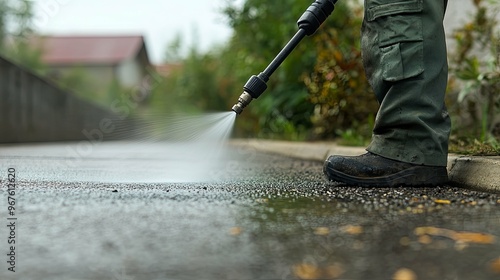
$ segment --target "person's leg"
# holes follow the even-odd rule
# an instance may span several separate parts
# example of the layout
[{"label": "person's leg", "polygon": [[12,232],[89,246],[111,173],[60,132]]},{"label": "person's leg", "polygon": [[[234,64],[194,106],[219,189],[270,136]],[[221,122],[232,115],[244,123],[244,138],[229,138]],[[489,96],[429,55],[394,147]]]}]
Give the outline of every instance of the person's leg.
[{"label": "person's leg", "polygon": [[444,29],[442,24],[447,0],[365,0],[365,16],[362,29],[362,42],[363,60],[367,76],[380,104],[373,131],[372,141],[367,149],[369,154],[359,157],[346,157],[332,156],[325,163],[324,171],[329,179],[340,182],[370,186],[403,184],[408,185],[426,184],[433,185],[440,184],[447,180],[446,171],[448,140],[450,128],[450,120],[444,104],[444,98],[447,82],[447,59]]}]

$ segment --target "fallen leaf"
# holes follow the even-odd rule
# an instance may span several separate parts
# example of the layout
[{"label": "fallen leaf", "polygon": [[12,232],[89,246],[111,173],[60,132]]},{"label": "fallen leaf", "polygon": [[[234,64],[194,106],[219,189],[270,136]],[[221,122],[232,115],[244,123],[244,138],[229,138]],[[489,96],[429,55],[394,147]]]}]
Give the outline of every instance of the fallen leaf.
[{"label": "fallen leaf", "polygon": [[454,232],[452,238],[457,241],[460,241],[468,243],[487,244],[493,244],[495,241],[495,237],[492,235],[483,233],[463,232]]},{"label": "fallen leaf", "polygon": [[405,268],[402,268],[397,271],[394,274],[392,278],[394,280],[417,280],[417,276],[415,272],[409,269]]},{"label": "fallen leaf", "polygon": [[418,242],[422,244],[427,245],[431,243],[432,243],[432,238],[428,235],[427,234],[419,236],[418,241]]},{"label": "fallen leaf", "polygon": [[437,199],[433,201],[437,204],[447,204],[445,205],[451,204],[451,201],[449,200],[439,199]]},{"label": "fallen leaf", "polygon": [[337,263],[330,265],[325,268],[324,271],[323,279],[335,279],[341,276],[344,272],[344,270],[341,264]]},{"label": "fallen leaf", "polygon": [[240,235],[242,231],[242,228],[240,227],[231,227],[229,231],[230,235],[235,236]]},{"label": "fallen leaf", "polygon": [[325,267],[319,267],[315,265],[307,263],[302,263],[293,266],[292,269],[294,275],[300,279],[335,279],[341,276],[345,272],[341,264],[337,263],[332,264]]},{"label": "fallen leaf", "polygon": [[301,264],[298,264],[293,266],[293,271],[294,275],[298,277],[300,279],[319,279],[322,275],[321,269],[315,265],[304,263]]},{"label": "fallen leaf", "polygon": [[449,234],[448,231],[450,231],[450,230],[433,227],[416,227],[414,231],[415,235],[419,236],[427,234],[427,235],[440,236],[445,236]]},{"label": "fallen leaf", "polygon": [[489,267],[492,272],[496,274],[500,274],[500,257],[495,259],[490,262]]},{"label": "fallen leaf", "polygon": [[419,227],[414,230],[414,233],[418,236],[428,235],[433,236],[437,236],[449,238],[457,242],[469,243],[486,244],[491,244],[495,243],[495,236],[488,234],[484,233],[468,232],[460,232],[447,229],[440,228],[434,227]]},{"label": "fallen leaf", "polygon": [[362,233],[363,233],[363,228],[360,226],[352,225],[348,225],[341,228],[341,230],[345,233],[353,235],[358,235]]},{"label": "fallen leaf", "polygon": [[317,227],[316,229],[315,227],[314,234],[319,235],[328,235],[330,232],[329,228],[325,227]]}]

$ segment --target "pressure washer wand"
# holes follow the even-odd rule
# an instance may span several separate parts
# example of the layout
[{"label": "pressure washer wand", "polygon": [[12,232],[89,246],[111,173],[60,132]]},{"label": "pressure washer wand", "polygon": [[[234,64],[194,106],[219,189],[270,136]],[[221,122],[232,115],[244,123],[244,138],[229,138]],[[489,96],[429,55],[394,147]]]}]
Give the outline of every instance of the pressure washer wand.
[{"label": "pressure washer wand", "polygon": [[319,27],[334,10],[334,6],[338,0],[317,0],[311,4],[297,22],[299,29],[289,42],[285,46],[267,67],[264,71],[257,75],[253,75],[244,86],[244,90],[238,99],[238,103],[233,106],[232,110],[238,114],[241,114],[244,108],[254,99],[258,98],[267,88],[267,82],[271,76],[294,49],[306,35],[309,36],[315,33]]}]

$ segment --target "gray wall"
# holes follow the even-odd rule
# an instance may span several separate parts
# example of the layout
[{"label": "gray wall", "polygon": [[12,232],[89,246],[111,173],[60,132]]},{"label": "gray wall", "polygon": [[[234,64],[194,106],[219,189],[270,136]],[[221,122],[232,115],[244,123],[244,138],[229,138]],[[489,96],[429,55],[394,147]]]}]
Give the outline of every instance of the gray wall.
[{"label": "gray wall", "polygon": [[103,137],[98,131],[103,121],[111,119],[116,121],[118,116],[102,108],[84,101],[65,91],[36,75],[18,66],[4,58],[0,57],[0,143],[44,141],[89,140],[83,131],[86,130],[92,132],[93,140],[104,140],[112,138],[112,133],[101,132]]},{"label": "gray wall", "polygon": [[48,65],[51,74],[56,74],[55,77],[59,77],[67,75],[75,71],[75,70],[82,73],[86,79],[93,82],[92,88],[102,92],[105,92],[109,87],[114,78],[115,66],[109,65]]}]

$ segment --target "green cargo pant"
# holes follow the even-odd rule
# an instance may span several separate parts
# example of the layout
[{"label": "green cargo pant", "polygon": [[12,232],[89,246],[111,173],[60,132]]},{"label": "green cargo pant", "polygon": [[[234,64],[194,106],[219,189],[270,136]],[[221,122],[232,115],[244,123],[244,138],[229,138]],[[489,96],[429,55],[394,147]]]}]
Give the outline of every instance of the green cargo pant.
[{"label": "green cargo pant", "polygon": [[443,21],[447,0],[365,0],[365,11],[361,38],[364,67],[369,81],[380,104],[373,131],[372,141],[366,150],[387,158],[415,164],[435,166],[445,166],[447,162],[448,141],[451,123],[444,102],[448,71],[446,46]]}]

